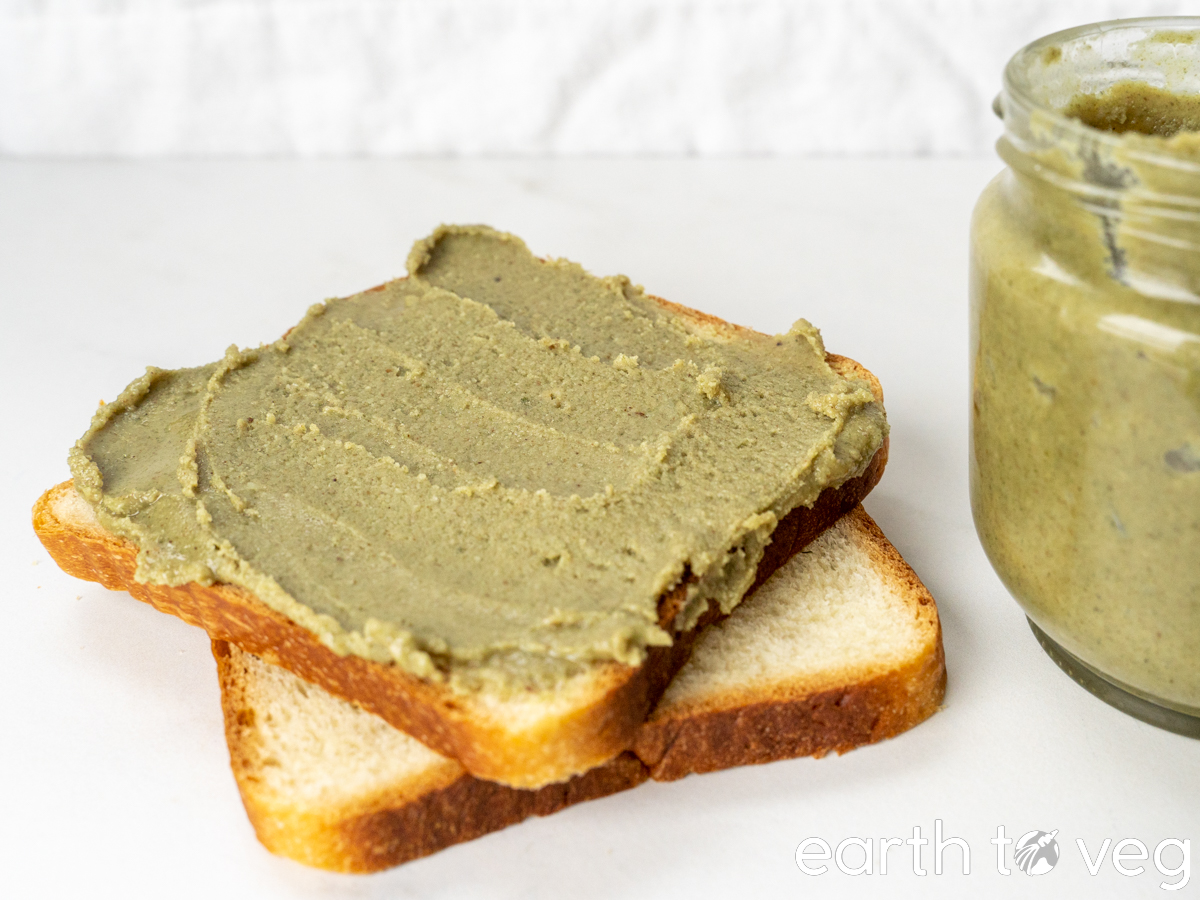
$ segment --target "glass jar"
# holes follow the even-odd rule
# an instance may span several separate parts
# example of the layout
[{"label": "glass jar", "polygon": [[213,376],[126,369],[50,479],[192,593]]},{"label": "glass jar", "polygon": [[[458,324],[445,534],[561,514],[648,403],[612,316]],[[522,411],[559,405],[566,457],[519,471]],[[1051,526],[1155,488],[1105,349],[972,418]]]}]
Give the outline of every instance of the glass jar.
[{"label": "glass jar", "polygon": [[976,528],[987,555],[1048,653],[1083,685],[1120,709],[1171,730],[1200,737],[1200,130],[1200,18],[1127,20],[1077,28],[1043,38],[1020,51],[1008,64],[996,109],[1006,127],[997,149],[1008,166],[984,191],[975,209],[971,232],[972,504]]}]

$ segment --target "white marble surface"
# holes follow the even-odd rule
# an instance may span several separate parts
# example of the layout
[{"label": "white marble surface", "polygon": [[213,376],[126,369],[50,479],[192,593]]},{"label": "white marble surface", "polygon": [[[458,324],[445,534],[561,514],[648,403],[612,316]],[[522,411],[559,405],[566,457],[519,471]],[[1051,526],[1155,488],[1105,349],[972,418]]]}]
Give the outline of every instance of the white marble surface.
[{"label": "white marble surface", "polygon": [[1196,12],[1181,0],[741,0],[0,0],[0,153],[125,156],[238,154],[284,156],[428,154],[986,154],[999,130],[989,111],[1005,61],[1025,43],[1059,29],[1114,18]]},{"label": "white marble surface", "polygon": [[[8,395],[0,499],[0,563],[6,573],[0,651],[4,696],[0,751],[0,893],[13,897],[215,898],[886,896],[1160,896],[1158,872],[1124,878],[1107,858],[1097,876],[1088,875],[1073,840],[1082,836],[1093,851],[1106,839],[1200,839],[1200,744],[1124,717],[1076,687],[1043,655],[980,551],[971,523],[967,495],[966,239],[969,210],[997,162],[638,161],[634,162],[40,163],[0,161],[0,372]],[[830,348],[859,358],[881,377],[893,428],[890,468],[866,506],[938,598],[951,680],[943,712],[901,738],[834,758],[790,761],[652,785],[530,822],[380,875],[355,877],[324,874],[269,855],[253,839],[228,768],[212,662],[204,635],[129,598],[60,574],[31,533],[28,510],[41,490],[67,477],[65,455],[101,398],[111,398],[148,363],[177,367],[215,359],[232,340],[243,345],[273,339],[317,299],[354,291],[400,274],[408,244],[441,220],[489,222],[524,235],[535,252],[573,257],[597,273],[626,272],[663,296],[763,330],[782,330],[801,314],[821,326]],[[805,876],[792,859],[801,839],[930,835],[937,819],[972,846],[972,873],[963,876],[953,849],[944,875],[914,876],[910,857],[893,850],[891,874]],[[1058,828],[1063,860],[1048,876],[997,875],[991,838],[1000,824],[1010,836]]]}]

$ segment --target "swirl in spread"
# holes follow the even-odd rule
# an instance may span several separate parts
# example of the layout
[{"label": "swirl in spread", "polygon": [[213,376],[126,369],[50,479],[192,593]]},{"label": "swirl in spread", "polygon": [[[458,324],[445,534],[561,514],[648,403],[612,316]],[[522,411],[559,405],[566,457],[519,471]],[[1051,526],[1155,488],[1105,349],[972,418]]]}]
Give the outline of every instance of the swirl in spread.
[{"label": "swirl in spread", "polygon": [[864,385],[837,376],[826,364],[819,334],[802,320],[786,335],[770,337],[675,311],[621,277],[595,278],[571,262],[538,260],[517,238],[481,227],[443,227],[413,248],[407,278],[361,294],[315,306],[284,339],[196,369],[148,372],[102,409],[70,455],[75,482],[105,527],[139,545],[139,580],[168,584],[226,582],[243,586],[333,647],[466,688],[548,686],[594,659],[640,663],[647,647],[672,641],[658,623],[658,598],[687,577],[689,598],[677,626],[690,626],[711,601],[732,609],[749,585],[771,531],[787,512],[863,471],[887,432],[883,411]]}]

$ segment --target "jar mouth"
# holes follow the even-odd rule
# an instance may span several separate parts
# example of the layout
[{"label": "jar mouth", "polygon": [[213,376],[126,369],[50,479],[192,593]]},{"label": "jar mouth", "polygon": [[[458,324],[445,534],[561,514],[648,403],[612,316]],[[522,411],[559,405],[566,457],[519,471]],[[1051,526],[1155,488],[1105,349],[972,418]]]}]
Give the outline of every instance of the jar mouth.
[{"label": "jar mouth", "polygon": [[[1153,146],[1150,140],[1131,145],[1126,135],[1090,125],[1062,111],[1079,94],[1098,94],[1119,83],[1135,81],[1176,93],[1200,97],[1200,17],[1147,17],[1115,20],[1074,27],[1042,37],[1018,51],[1005,66],[1002,91],[996,109],[1010,129],[1016,120],[1027,122],[1034,115],[1064,138],[1086,141],[1095,148],[1121,149],[1125,158],[1200,176],[1200,160]],[[1194,48],[1190,53],[1178,54],[1179,46]]]}]

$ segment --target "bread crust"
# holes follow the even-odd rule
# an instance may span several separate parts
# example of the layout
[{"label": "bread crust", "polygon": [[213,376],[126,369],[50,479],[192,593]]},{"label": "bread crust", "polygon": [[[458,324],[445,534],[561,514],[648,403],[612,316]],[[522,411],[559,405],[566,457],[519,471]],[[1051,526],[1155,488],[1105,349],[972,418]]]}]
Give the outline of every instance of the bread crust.
[{"label": "bread crust", "polygon": [[[228,641],[374,713],[439,752],[456,760],[477,777],[521,788],[535,788],[592,770],[631,747],[638,729],[674,675],[686,663],[699,628],[677,635],[672,647],[651,647],[643,666],[597,663],[572,689],[582,699],[553,714],[540,716],[532,726],[515,728],[506,711],[473,696],[456,695],[444,685],[423,680],[396,667],[351,655],[341,656],[320,642],[315,634],[294,623],[243,589],[229,584],[163,586],[135,581],[137,546],[103,530],[69,482],[64,482],[41,495],[33,510],[33,528],[53,559],[68,574],[122,591],[203,629],[214,639]],[[862,475],[821,494],[812,508],[797,507],[780,522],[759,566],[756,585],[867,495],[882,475],[889,449],[886,439]],[[840,374],[865,380],[882,403],[882,390],[871,372],[849,358],[827,355],[827,362]],[[684,585],[660,599],[660,618],[670,622],[681,601]],[[678,307],[703,327],[741,330],[711,317]],[[702,627],[720,616],[713,609],[698,624]]]}]

